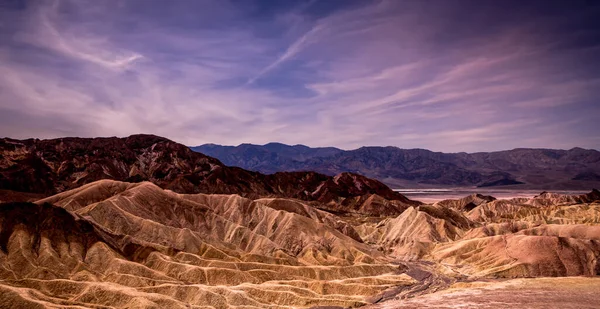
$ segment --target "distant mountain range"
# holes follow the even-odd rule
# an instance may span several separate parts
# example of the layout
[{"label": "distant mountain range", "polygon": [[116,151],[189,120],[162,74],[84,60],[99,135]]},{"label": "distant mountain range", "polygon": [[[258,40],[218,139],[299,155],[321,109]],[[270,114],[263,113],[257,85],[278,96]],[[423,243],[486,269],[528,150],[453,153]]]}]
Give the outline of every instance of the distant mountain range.
[{"label": "distant mountain range", "polygon": [[279,143],[271,143],[264,145],[242,144],[238,146],[226,146],[205,144],[190,149],[218,159],[226,165],[239,167],[268,174],[283,171],[313,171],[329,175],[350,172],[377,179],[394,188],[447,187],[468,186],[531,189],[589,189],[600,186],[600,151],[575,148],[569,150],[520,148],[506,151],[470,153],[450,153],[434,152],[423,149],[403,149],[395,147],[364,147],[348,151],[332,147],[320,148],[313,148],[302,145],[291,146]]}]

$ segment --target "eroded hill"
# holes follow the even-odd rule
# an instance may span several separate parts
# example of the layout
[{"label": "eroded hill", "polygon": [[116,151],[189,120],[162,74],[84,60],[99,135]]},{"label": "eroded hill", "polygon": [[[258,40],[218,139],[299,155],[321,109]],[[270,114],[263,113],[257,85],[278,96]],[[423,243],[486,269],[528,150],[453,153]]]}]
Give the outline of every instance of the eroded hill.
[{"label": "eroded hill", "polygon": [[32,203],[10,203],[0,205],[1,238],[0,271],[2,295],[0,301],[8,307],[66,305],[89,307],[106,305],[121,308],[264,308],[286,308],[322,305],[355,306],[366,304],[366,299],[393,287],[412,284],[414,280],[405,274],[382,253],[362,242],[353,227],[331,214],[317,210],[299,201],[272,199],[254,201],[235,195],[180,194],[164,190],[149,182],[129,183],[103,180]]},{"label": "eroded hill", "polygon": [[[164,138],[151,135],[133,135],[126,138],[65,138],[46,140],[16,140],[5,138],[0,140],[0,185],[3,195],[17,196],[16,192],[50,195],[79,187],[88,183],[103,179],[131,182],[149,181],[163,188],[180,193],[237,194],[248,198],[271,197],[295,198],[308,201],[314,201],[340,212],[348,211],[365,214],[379,214],[372,204],[381,205],[384,209],[382,215],[398,214],[408,207],[420,204],[390,189],[379,181],[355,174],[343,173],[332,177],[313,172],[285,172],[266,175],[234,167],[227,167],[217,160],[191,150],[187,147]],[[0,196],[0,201],[15,200]],[[348,207],[340,208],[336,206],[342,203]]]},{"label": "eroded hill", "polygon": [[265,175],[223,165],[219,160],[194,152],[182,145],[156,136],[139,135],[126,138],[31,140],[0,140],[0,202],[0,225],[0,305],[7,308],[341,308],[365,306],[372,308],[396,308],[405,304],[429,303],[436,293],[487,284],[491,286],[512,278],[571,278],[575,276],[596,277],[600,272],[600,191],[574,196],[544,192],[532,198],[499,199],[477,194],[430,204],[410,200],[379,182],[350,172],[331,176],[310,172],[288,172]]},{"label": "eroded hill", "polygon": [[398,215],[376,217],[347,212],[340,214],[315,208],[313,202],[277,197],[250,199],[238,195],[220,194],[183,194],[161,188],[150,182],[130,183],[111,180],[101,180],[30,203],[0,203],[0,301],[9,308],[70,306],[77,307],[156,308],[307,308],[319,306],[355,307],[371,304],[382,308],[408,297],[418,297],[449,288],[454,289],[461,283],[513,278],[576,276],[597,276],[600,272],[600,192],[596,191],[580,196],[567,196],[545,193],[533,198],[502,200],[474,195],[463,199],[409,207]]}]

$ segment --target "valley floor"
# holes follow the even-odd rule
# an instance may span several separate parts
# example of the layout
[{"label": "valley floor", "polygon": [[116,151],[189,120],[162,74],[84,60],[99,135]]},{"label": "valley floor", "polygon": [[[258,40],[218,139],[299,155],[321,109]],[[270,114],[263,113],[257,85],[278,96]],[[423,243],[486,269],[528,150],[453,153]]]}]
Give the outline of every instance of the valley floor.
[{"label": "valley floor", "polygon": [[598,308],[600,304],[600,278],[594,277],[563,277],[561,278],[526,278],[519,279],[480,281],[468,283],[456,283],[445,290],[408,299],[386,301],[382,303],[361,307],[365,309],[393,309],[434,308],[438,309],[447,308],[528,308],[532,309],[561,308],[581,309],[586,308]]}]

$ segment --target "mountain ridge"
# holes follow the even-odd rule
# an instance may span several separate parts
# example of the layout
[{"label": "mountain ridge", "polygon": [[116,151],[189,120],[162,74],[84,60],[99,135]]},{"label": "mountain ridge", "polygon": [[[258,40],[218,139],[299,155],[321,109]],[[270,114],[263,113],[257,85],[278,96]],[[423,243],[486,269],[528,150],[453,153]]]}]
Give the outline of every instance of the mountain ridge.
[{"label": "mountain ridge", "polygon": [[[217,158],[227,165],[240,167],[265,173],[272,173],[280,171],[294,171],[311,170],[329,175],[334,175],[341,172],[351,172],[377,179],[393,187],[449,187],[453,186],[472,187],[478,186],[485,187],[493,186],[520,189],[589,189],[600,186],[600,154],[597,150],[575,147],[568,150],[541,148],[518,148],[493,152],[453,153],[436,152],[425,149],[404,149],[393,146],[365,146],[352,150],[344,150],[336,148],[304,148],[300,159],[293,151],[298,145],[292,146],[286,145],[285,151],[272,151],[267,145],[241,144],[237,146],[219,146],[212,143],[209,148],[202,144],[191,149]],[[321,149],[328,149],[328,153]]]},{"label": "mountain ridge", "polygon": [[[266,175],[236,167],[227,167],[217,159],[192,151],[188,147],[165,138],[152,135],[133,135],[125,138],[110,137],[106,138],[63,138],[46,140],[32,139],[22,140],[0,139],[0,189],[14,198],[12,191],[50,195],[76,188],[95,181],[106,179],[129,182],[149,181],[164,189],[180,193],[235,194],[250,198],[271,197],[282,197],[317,202],[332,211],[367,212],[374,215],[399,213],[409,206],[419,204],[392,190],[380,182],[357,174],[341,173],[335,177],[313,172],[282,172]],[[395,203],[380,203],[373,201],[372,195]]]}]

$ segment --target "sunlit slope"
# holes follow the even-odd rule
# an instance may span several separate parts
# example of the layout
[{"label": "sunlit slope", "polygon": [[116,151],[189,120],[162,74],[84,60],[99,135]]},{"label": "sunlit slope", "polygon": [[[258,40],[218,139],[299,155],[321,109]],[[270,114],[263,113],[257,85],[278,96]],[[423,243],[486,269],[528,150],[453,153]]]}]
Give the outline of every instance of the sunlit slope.
[{"label": "sunlit slope", "polygon": [[2,219],[1,288],[3,292],[0,301],[13,306],[33,306],[68,305],[88,307],[97,305],[124,308],[186,308],[187,303],[198,308],[286,308],[319,305],[355,306],[365,303],[367,298],[393,287],[409,284],[414,280],[403,274],[381,253],[357,240],[353,228],[330,214],[313,209],[297,201],[273,200],[253,201],[234,195],[182,195],[161,189],[150,183],[133,184],[103,180],[40,201],[36,204],[3,204],[0,210]]},{"label": "sunlit slope", "polygon": [[307,308],[315,306],[355,307],[381,301],[392,301],[394,297],[414,297],[449,288],[454,282],[506,278],[577,276],[594,276],[600,274],[600,207],[597,190],[582,196],[567,196],[545,193],[530,199],[499,200],[475,195],[434,204],[409,207],[398,215],[367,216],[358,212],[334,213],[335,206],[296,199],[271,197],[252,200],[238,195],[216,194],[182,194],[163,189],[150,182],[132,183],[102,180],[31,203],[0,203],[0,301],[10,308],[70,306],[74,308]]},{"label": "sunlit slope", "polygon": [[[600,271],[598,259],[600,252],[600,204],[596,203],[597,190],[580,196],[568,196],[546,193],[530,199],[497,200],[472,196],[457,200],[409,208],[396,218],[389,218],[376,223],[366,223],[356,228],[365,242],[378,247],[389,256],[405,261],[425,260],[447,266],[446,273],[455,276],[480,277],[521,277],[597,275]],[[474,207],[464,207],[470,204]]]}]

